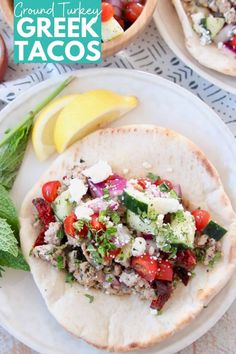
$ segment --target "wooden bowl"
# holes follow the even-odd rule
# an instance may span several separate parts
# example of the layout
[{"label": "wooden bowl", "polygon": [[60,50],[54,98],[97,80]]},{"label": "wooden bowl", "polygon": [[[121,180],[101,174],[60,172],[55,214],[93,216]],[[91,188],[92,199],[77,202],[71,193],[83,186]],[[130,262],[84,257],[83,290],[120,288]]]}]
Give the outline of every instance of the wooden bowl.
[{"label": "wooden bowl", "polygon": [[143,10],[141,14],[135,22],[120,36],[108,42],[102,44],[102,54],[103,58],[105,58],[113,55],[120,51],[122,49],[128,46],[137,36],[141,34],[144,29],[148,24],[151,20],[155,9],[157,4],[157,0],[146,0],[146,3]]},{"label": "wooden bowl", "polygon": [[[129,29],[124,32],[124,34],[108,42],[102,44],[102,54],[103,58],[113,55],[129,45],[144,29],[151,20],[155,9],[156,8],[157,0],[146,0],[146,3],[142,12],[138,19],[134,23],[134,24],[129,27]],[[14,17],[13,14],[13,0],[0,0],[0,7],[9,25],[13,28]]]},{"label": "wooden bowl", "polygon": [[15,0],[0,0],[0,8],[7,22],[13,30],[14,17],[13,6],[13,1]]}]

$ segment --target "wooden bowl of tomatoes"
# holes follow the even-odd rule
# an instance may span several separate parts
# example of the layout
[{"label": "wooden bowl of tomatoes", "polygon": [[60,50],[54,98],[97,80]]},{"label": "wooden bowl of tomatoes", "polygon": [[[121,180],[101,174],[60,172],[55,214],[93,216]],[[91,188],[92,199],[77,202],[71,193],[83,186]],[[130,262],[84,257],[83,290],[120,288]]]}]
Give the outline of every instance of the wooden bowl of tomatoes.
[{"label": "wooden bowl of tomatoes", "polygon": [[[157,0],[102,0],[102,38],[105,31],[105,41],[103,37],[102,49],[103,58],[113,55],[129,45],[137,36],[141,34],[144,29],[151,20],[155,9],[156,8]],[[116,20],[123,29],[123,33],[120,32],[118,35],[110,39],[103,27],[107,26],[107,22],[110,21],[111,16]]]}]

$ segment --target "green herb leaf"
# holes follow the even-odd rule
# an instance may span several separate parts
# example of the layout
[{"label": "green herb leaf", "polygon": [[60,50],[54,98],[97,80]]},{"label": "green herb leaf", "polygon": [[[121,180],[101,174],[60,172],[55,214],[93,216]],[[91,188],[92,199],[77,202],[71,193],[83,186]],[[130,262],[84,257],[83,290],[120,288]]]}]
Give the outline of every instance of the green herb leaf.
[{"label": "green herb leaf", "polygon": [[61,270],[65,268],[64,260],[63,256],[58,256],[57,259],[57,267],[60,271]]},{"label": "green herb leaf", "polygon": [[116,225],[120,223],[120,217],[118,213],[116,212],[112,212],[111,217],[112,222]]},{"label": "green herb leaf", "polygon": [[0,184],[4,186],[7,190],[11,189],[15,180],[18,171],[22,163],[25,152],[33,123],[34,117],[49,103],[75,78],[70,77],[66,80],[49,96],[32,111],[28,113],[24,120],[19,123],[15,128],[8,131],[5,135],[0,143]]},{"label": "green herb leaf", "polygon": [[85,220],[79,219],[81,220],[79,220],[74,223],[73,222],[73,227],[78,231],[80,232],[83,228],[85,224]]},{"label": "green herb leaf", "polygon": [[6,189],[2,186],[0,184],[0,194],[1,198],[0,209],[0,218],[5,219],[9,225],[10,225],[14,232],[16,237],[18,237],[19,227],[19,223],[16,209],[11,199],[9,194]]},{"label": "green herb leaf", "polygon": [[18,171],[21,165],[27,145],[32,126],[33,122],[33,117],[27,121],[12,134],[9,131],[8,135],[12,135],[11,139],[7,143],[0,147],[0,182],[7,190],[11,189],[15,180]]},{"label": "green herb leaf", "polygon": [[71,285],[72,285],[74,281],[74,277],[72,273],[68,273],[66,277],[66,278],[65,282]]},{"label": "green herb leaf", "polygon": [[109,200],[110,198],[110,193],[108,188],[104,188],[103,191],[103,199],[105,200]]},{"label": "green herb leaf", "polygon": [[14,269],[18,269],[26,271],[30,271],[29,265],[27,263],[20,249],[19,248],[17,257],[15,257],[12,255],[6,252],[0,251],[0,265],[6,267],[12,268]]},{"label": "green herb leaf", "polygon": [[210,260],[209,265],[210,268],[213,268],[216,263],[219,262],[220,258],[221,260],[222,254],[220,251],[217,251],[212,259]]},{"label": "green herb leaf", "polygon": [[177,221],[178,223],[186,221],[185,220],[185,216],[183,211],[182,210],[178,210],[173,216],[173,219]]},{"label": "green herb leaf", "polygon": [[94,300],[94,296],[93,296],[89,294],[85,294],[84,296],[85,296],[89,299],[89,303],[92,303]]},{"label": "green herb leaf", "polygon": [[206,251],[203,249],[199,248],[195,248],[195,253],[197,260],[197,262],[202,263],[203,263],[206,255]]},{"label": "green herb leaf", "polygon": [[65,234],[62,228],[60,228],[57,232],[56,237],[60,240],[62,240],[64,238]]},{"label": "green herb leaf", "polygon": [[13,231],[10,226],[5,219],[0,218],[0,250],[11,254],[15,257],[17,256],[18,252],[18,248],[17,243],[18,243],[14,235]]},{"label": "green herb leaf", "polygon": [[153,182],[155,182],[160,179],[160,176],[157,175],[150,172],[150,173],[147,174],[147,177]]}]

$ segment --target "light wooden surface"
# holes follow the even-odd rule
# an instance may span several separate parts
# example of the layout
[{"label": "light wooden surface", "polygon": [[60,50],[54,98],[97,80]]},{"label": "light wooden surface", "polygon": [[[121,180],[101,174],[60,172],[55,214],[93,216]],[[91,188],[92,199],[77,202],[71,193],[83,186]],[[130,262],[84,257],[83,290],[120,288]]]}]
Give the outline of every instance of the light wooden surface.
[{"label": "light wooden surface", "polygon": [[[223,317],[210,331],[197,341],[177,354],[236,354],[236,301],[228,311]],[[31,350],[16,340],[5,331],[0,328],[0,354],[38,354]],[[142,351],[139,352],[142,354]]]}]

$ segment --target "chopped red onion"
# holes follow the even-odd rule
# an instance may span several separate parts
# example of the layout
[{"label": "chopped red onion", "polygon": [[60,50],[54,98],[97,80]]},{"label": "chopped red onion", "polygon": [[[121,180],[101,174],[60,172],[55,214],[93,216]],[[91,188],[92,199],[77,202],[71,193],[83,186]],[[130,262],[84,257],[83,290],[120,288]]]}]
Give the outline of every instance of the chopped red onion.
[{"label": "chopped red onion", "polygon": [[236,54],[236,48],[232,47],[232,45],[228,42],[226,43],[224,43],[224,47],[229,50],[233,53]]},{"label": "chopped red onion", "polygon": [[125,178],[116,174],[114,174],[111,176],[106,180],[102,182],[96,184],[94,183],[89,179],[88,180],[89,188],[92,196],[95,197],[102,197],[104,193],[104,189],[109,189],[110,197],[113,197],[118,196],[122,194],[124,189],[126,186],[127,182]]}]

